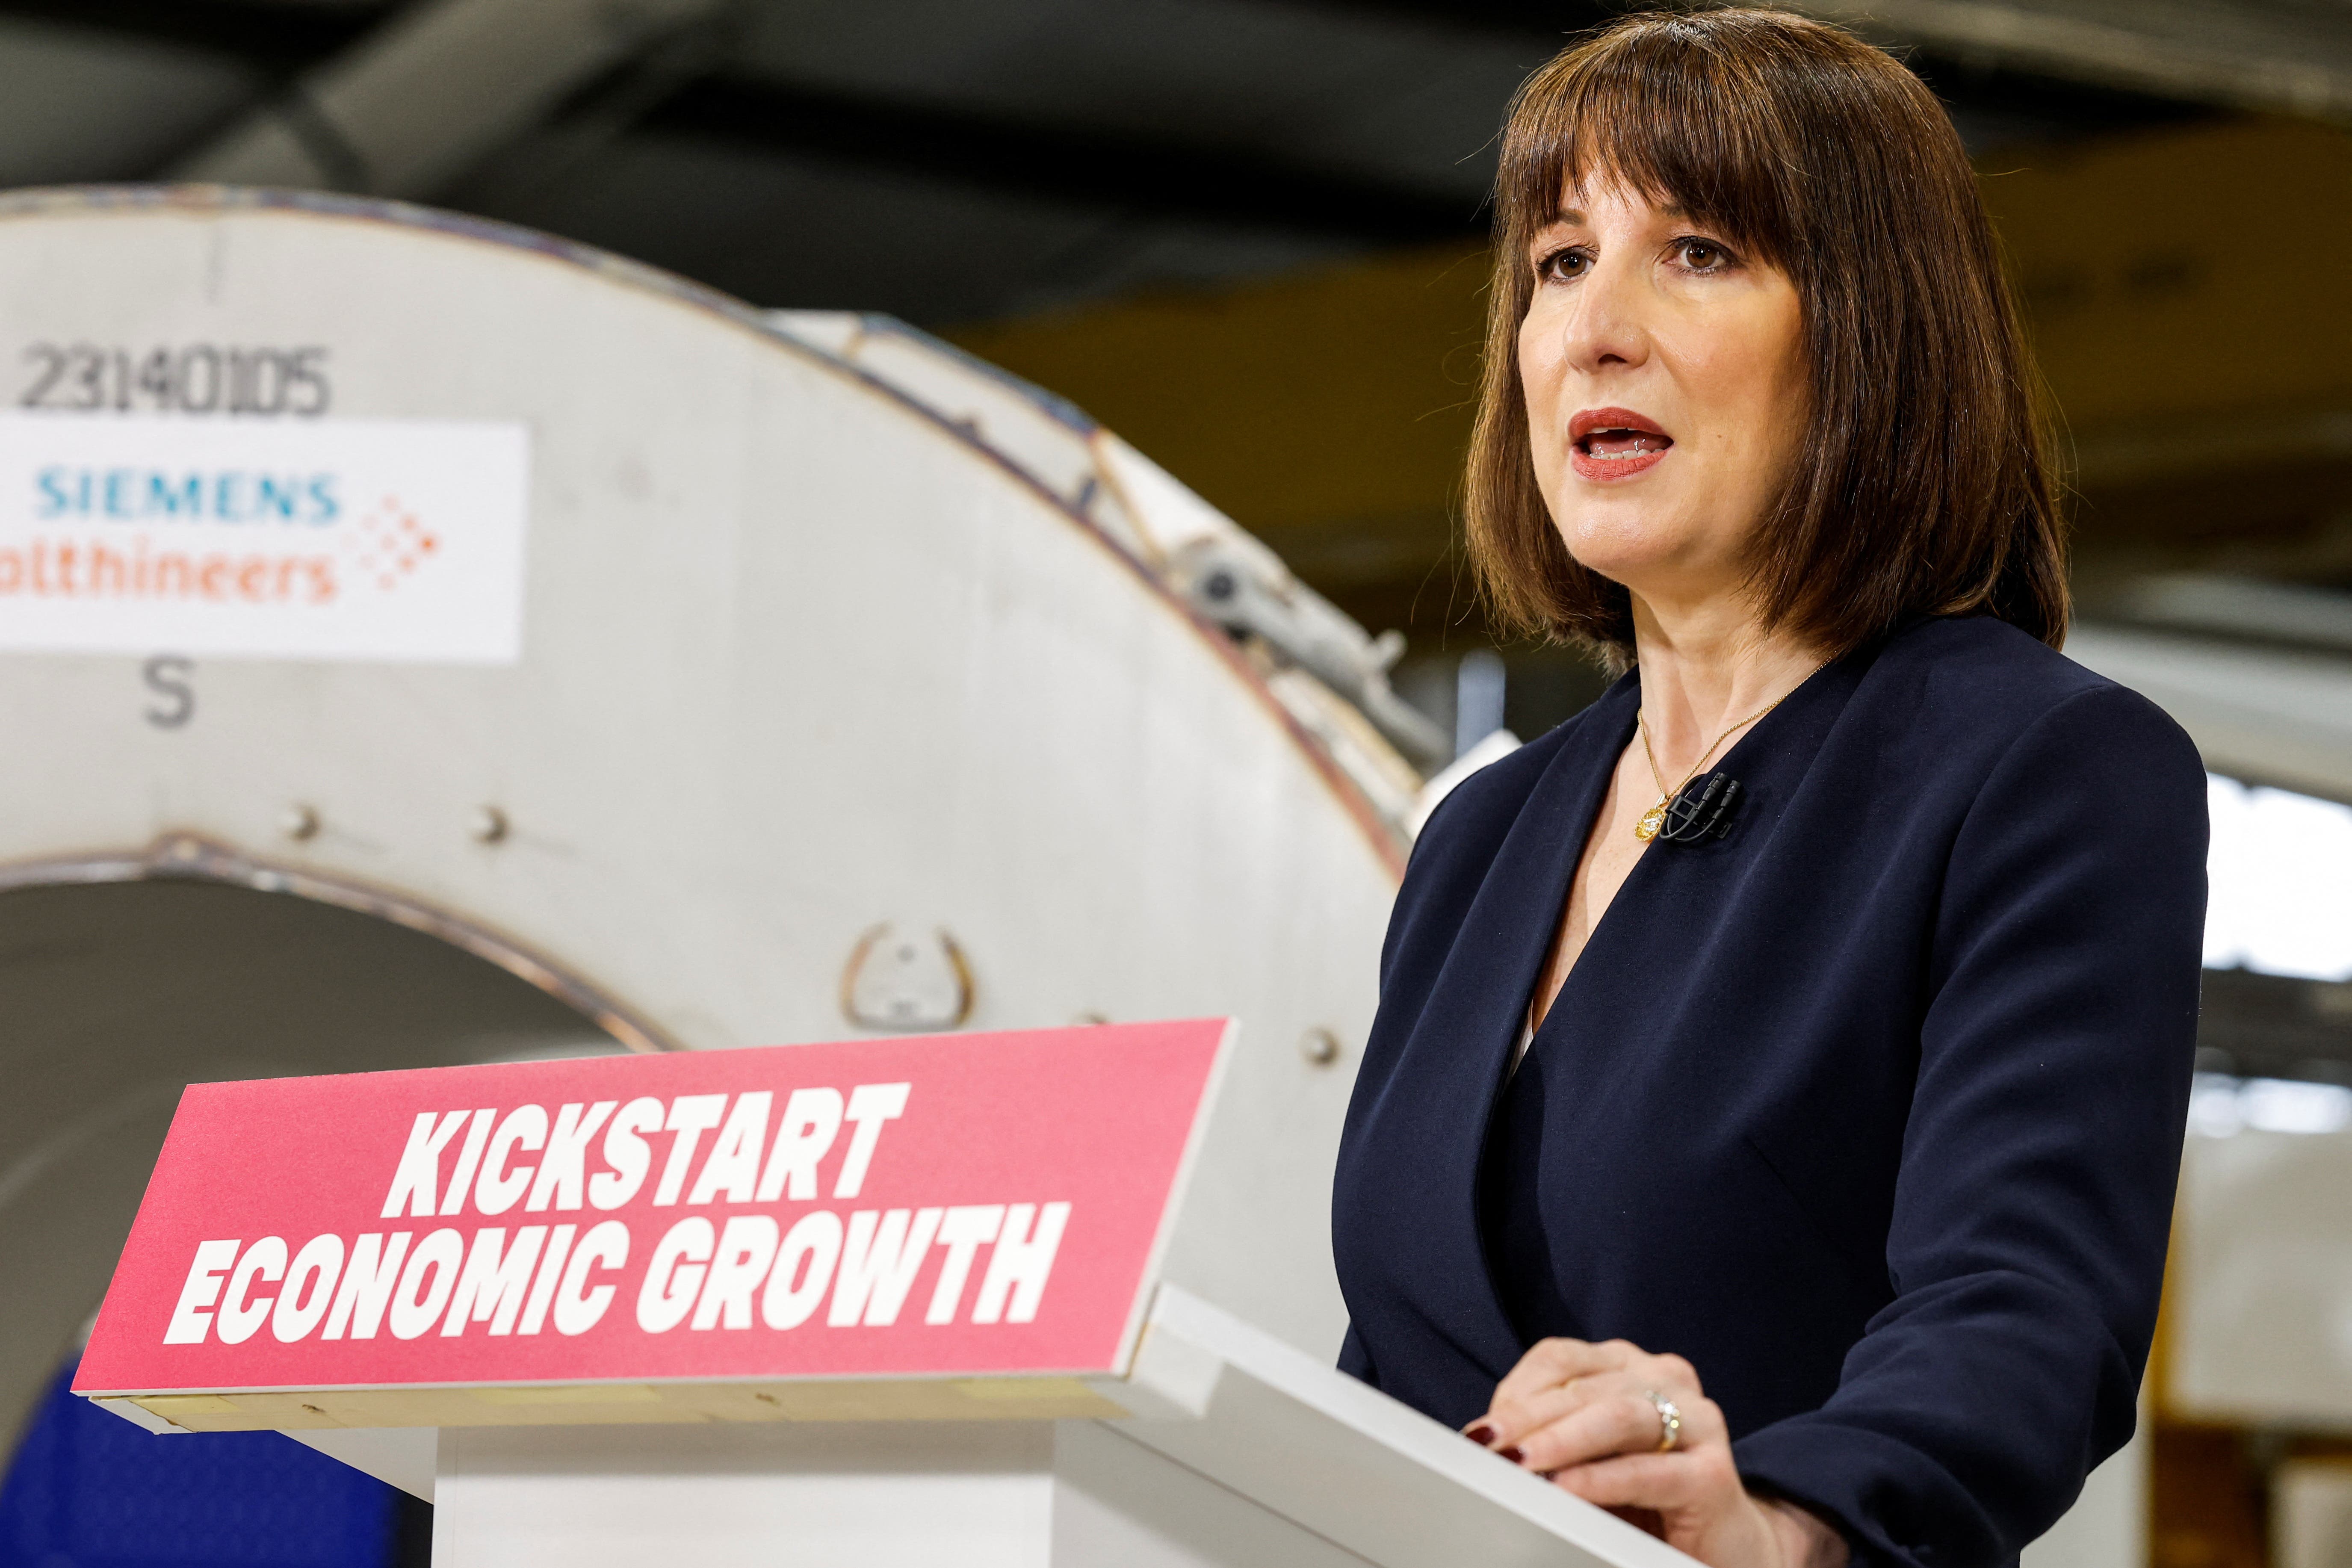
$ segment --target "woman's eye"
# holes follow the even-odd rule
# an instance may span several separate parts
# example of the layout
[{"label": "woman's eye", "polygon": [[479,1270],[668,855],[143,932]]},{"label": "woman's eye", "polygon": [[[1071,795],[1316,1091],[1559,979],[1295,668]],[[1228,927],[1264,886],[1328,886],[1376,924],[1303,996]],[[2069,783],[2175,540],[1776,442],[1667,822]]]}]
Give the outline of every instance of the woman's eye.
[{"label": "woman's eye", "polygon": [[1590,268],[1591,258],[1580,249],[1570,247],[1550,253],[1538,261],[1536,269],[1539,279],[1552,281],[1568,281],[1582,276]]},{"label": "woman's eye", "polygon": [[1679,260],[1689,270],[1703,272],[1727,269],[1731,259],[1722,247],[1712,242],[1687,238],[1678,244]]}]

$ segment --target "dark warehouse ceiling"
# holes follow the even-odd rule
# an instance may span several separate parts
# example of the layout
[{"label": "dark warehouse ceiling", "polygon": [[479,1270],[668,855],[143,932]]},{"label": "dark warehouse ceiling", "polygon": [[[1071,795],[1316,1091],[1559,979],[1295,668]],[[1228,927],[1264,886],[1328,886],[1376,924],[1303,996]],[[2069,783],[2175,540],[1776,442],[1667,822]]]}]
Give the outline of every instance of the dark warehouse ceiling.
[{"label": "dark warehouse ceiling", "polygon": [[[455,0],[422,6],[342,0],[0,0],[0,184],[203,177],[336,186],[436,203],[561,233],[667,267],[764,304],[880,309],[933,326],[1000,317],[1148,288],[1225,283],[1375,249],[1478,233],[1494,131],[1511,88],[1570,34],[1612,14],[1601,5],[1427,0],[903,0],[856,5],[811,0],[648,0],[593,9],[566,0]],[[2094,58],[2015,61],[1966,38],[1910,48],[1976,149],[2160,121],[2203,111],[2197,97],[2112,84],[2146,78]],[[468,84],[432,69],[430,22],[489,5],[532,22],[476,36],[472,54],[512,53],[517,112],[469,129],[364,123],[331,83],[373,68],[383,93],[463,98]],[[2318,31],[2340,5],[2207,6]]]}]

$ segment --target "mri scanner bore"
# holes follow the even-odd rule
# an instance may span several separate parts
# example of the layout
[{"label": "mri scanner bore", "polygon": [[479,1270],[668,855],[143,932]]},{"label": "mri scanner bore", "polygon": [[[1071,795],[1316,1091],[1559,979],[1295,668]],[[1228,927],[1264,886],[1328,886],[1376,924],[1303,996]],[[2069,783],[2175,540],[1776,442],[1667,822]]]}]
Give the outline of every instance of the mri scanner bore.
[{"label": "mri scanner bore", "polygon": [[[296,344],[320,395],[207,406],[115,379],[92,401],[0,417],[0,546],[22,564],[0,601],[0,983],[11,1009],[0,1123],[0,1236],[45,1268],[7,1298],[0,1422],[16,1433],[100,1298],[181,1085],[199,1079],[404,1067],[593,1049],[706,1048],[887,1032],[1234,1014],[1248,1020],[1169,1259],[1169,1276],[1321,1356],[1340,1333],[1325,1233],[1328,1173],[1420,772],[1443,748],[1386,688],[1387,649],[1296,582],[1272,554],[1080,413],[884,320],[763,316],[672,279],[542,237],[390,205],[220,192],[87,191],[0,200],[0,353],[44,374],[41,344],[184,366]],[[270,591],[285,561],[325,562],[337,591],[322,602]],[[294,510],[260,505],[264,487],[179,482],[218,470],[268,477]]]}]

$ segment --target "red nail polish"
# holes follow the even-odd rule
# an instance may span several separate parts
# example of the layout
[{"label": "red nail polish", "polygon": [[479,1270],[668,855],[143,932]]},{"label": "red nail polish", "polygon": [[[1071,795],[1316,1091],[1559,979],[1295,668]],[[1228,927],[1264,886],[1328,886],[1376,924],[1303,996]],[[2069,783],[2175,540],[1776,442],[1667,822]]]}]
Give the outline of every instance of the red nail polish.
[{"label": "red nail polish", "polygon": [[1464,1436],[1472,1441],[1483,1447],[1492,1445],[1495,1435],[1492,1426],[1484,1422],[1479,1422],[1465,1430]]},{"label": "red nail polish", "polygon": [[1524,1460],[1524,1455],[1521,1449],[1516,1446],[1496,1450],[1497,1456],[1513,1464],[1519,1464]]}]

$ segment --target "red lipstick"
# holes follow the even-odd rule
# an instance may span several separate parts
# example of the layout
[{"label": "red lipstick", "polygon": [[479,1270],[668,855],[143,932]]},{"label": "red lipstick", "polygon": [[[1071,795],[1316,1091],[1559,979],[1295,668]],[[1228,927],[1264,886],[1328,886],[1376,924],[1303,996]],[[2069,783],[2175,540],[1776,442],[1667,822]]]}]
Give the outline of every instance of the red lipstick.
[{"label": "red lipstick", "polygon": [[1591,481],[1607,482],[1629,479],[1654,468],[1673,447],[1673,438],[1648,417],[1620,406],[1580,410],[1570,419],[1571,466],[1579,476]]}]

